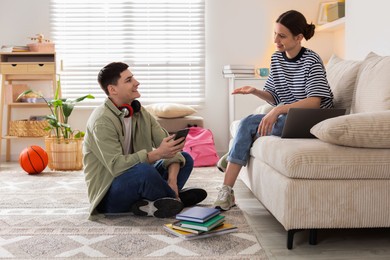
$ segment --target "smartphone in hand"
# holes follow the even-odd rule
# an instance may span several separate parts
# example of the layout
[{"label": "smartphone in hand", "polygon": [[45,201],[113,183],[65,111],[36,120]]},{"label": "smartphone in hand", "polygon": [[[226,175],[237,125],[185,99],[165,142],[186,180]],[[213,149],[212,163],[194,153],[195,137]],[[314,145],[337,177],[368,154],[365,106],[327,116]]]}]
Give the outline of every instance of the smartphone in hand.
[{"label": "smartphone in hand", "polygon": [[[182,129],[176,132],[174,139],[175,140],[180,139],[178,138],[184,137],[184,138],[188,135],[189,131],[189,128],[184,128],[186,129]],[[178,144],[180,144],[185,141],[183,139],[183,141]]]}]

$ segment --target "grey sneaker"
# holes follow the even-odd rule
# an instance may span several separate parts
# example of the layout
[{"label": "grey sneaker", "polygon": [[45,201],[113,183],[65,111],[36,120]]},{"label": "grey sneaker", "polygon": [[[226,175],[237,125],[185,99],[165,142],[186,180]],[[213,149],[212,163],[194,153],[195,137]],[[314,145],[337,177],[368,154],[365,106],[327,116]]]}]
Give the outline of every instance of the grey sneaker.
[{"label": "grey sneaker", "polygon": [[223,184],[222,188],[219,188],[219,191],[217,199],[214,203],[214,207],[225,211],[230,209],[236,205],[235,202],[235,198],[233,189],[230,186],[224,185]]},{"label": "grey sneaker", "polygon": [[221,172],[225,172],[227,167],[227,158],[228,154],[225,154],[225,155],[221,157],[217,163],[217,167]]}]

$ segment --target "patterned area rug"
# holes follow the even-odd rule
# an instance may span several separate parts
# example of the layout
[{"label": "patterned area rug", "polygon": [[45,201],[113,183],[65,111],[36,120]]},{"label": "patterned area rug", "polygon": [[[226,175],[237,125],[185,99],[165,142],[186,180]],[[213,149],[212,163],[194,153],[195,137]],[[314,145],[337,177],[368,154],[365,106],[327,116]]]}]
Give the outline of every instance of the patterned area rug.
[{"label": "patterned area rug", "polygon": [[[16,166],[8,168],[2,164],[0,176],[0,258],[24,259],[35,258],[54,259],[70,258],[149,259],[200,259],[267,259],[265,252],[261,247],[246,220],[241,210],[237,207],[224,213],[226,220],[238,227],[238,232],[207,238],[187,241],[165,232],[161,225],[171,223],[175,219],[159,219],[151,217],[140,217],[129,214],[110,216],[93,221],[88,220],[88,202],[84,180],[82,172],[54,172],[46,171],[39,175],[32,176],[26,174]],[[187,186],[201,187],[207,190],[209,195],[202,205],[210,207],[217,192],[216,187],[220,186],[223,176],[213,168],[196,168]]]}]

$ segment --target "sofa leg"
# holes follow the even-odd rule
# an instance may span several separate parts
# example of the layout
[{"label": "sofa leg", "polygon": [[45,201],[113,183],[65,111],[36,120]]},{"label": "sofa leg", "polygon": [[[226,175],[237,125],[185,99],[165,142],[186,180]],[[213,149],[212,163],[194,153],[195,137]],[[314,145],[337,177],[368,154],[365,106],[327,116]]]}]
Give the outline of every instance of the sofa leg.
[{"label": "sofa leg", "polygon": [[300,230],[296,229],[291,229],[293,230],[288,230],[287,233],[287,249],[291,250],[293,246],[293,244],[294,234],[298,231]]},{"label": "sofa leg", "polygon": [[[302,229],[293,229],[287,231],[287,249],[291,250],[293,248],[293,244],[294,234],[299,231],[302,231]],[[312,245],[316,245],[317,243],[317,229],[310,229],[309,232],[309,244]]]},{"label": "sofa leg", "polygon": [[317,243],[317,229],[310,229],[309,232],[309,244],[312,245],[316,245]]}]

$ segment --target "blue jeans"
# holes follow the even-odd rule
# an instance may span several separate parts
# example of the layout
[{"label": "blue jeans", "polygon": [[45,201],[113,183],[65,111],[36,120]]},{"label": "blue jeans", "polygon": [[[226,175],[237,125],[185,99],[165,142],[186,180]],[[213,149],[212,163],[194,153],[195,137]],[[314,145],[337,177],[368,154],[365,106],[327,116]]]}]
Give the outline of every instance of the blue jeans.
[{"label": "blue jeans", "polygon": [[[248,160],[250,155],[250,149],[253,143],[259,136],[257,132],[260,122],[265,115],[266,114],[252,114],[241,120],[238,129],[237,133],[233,141],[232,146],[228,154],[227,161],[243,166],[246,166]],[[286,117],[286,114],[284,114],[279,116],[276,122],[273,127],[271,134],[277,136],[281,136]]]},{"label": "blue jeans", "polygon": [[[129,212],[134,203],[142,199],[153,201],[160,198],[167,197],[175,198],[176,196],[175,192],[171,189],[167,182],[168,176],[168,170],[164,168],[162,160],[158,160],[153,166],[147,163],[140,163],[128,169],[122,174],[114,179],[109,189],[102,200],[97,207],[98,212],[103,213],[118,213]],[[178,189],[181,190],[183,188],[191,173],[193,168],[193,158],[187,153],[182,151],[182,154],[185,158],[186,162],[184,166],[180,168],[177,180]]]}]

